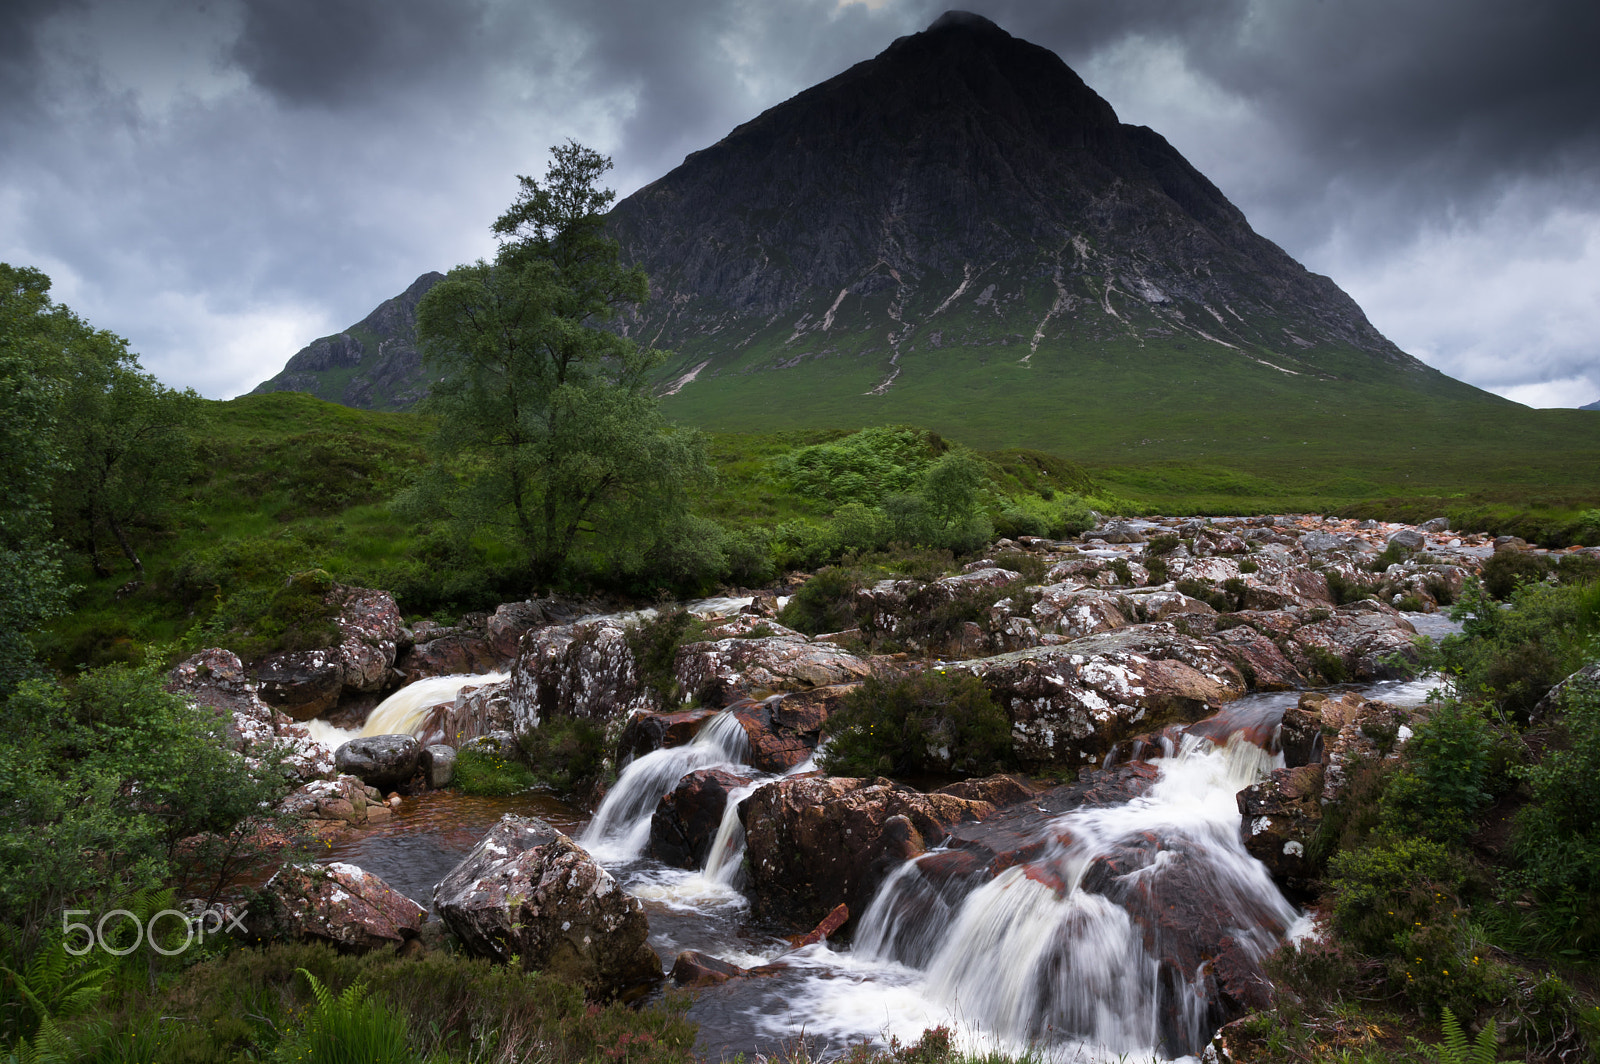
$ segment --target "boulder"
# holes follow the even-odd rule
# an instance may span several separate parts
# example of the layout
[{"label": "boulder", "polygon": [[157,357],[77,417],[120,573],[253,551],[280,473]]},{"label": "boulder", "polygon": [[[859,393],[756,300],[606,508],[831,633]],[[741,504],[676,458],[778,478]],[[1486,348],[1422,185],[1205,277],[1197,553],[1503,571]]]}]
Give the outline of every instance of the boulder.
[{"label": "boulder", "polygon": [[381,792],[352,775],[341,775],[331,779],[311,781],[292,792],[281,801],[277,809],[278,815],[304,821],[315,835],[347,827],[364,827],[389,818],[389,807],[384,803]]},{"label": "boulder", "polygon": [[1082,587],[1070,582],[1043,587],[1031,610],[1032,622],[1039,632],[1057,634],[1073,639],[1129,625],[1135,608],[1128,598],[1119,593]]},{"label": "boulder", "polygon": [[704,868],[723,819],[730,793],[750,782],[750,777],[739,776],[721,769],[699,769],[682,777],[675,788],[663,796],[652,816],[648,855],[665,864],[686,869]]},{"label": "boulder", "polygon": [[806,928],[819,923],[841,901],[856,913],[865,911],[882,879],[902,861],[941,841],[951,825],[992,815],[995,809],[990,803],[941,794],[924,794],[881,778],[788,777],[760,787],[738,807],[746,836],[746,851],[750,872],[749,891],[756,914]]},{"label": "boulder", "polygon": [[1386,540],[1386,546],[1412,552],[1423,549],[1426,545],[1426,540],[1424,534],[1414,529],[1403,528],[1392,533]]},{"label": "boulder", "polygon": [[1417,527],[1418,531],[1429,534],[1437,534],[1449,531],[1450,525],[1449,517],[1437,517],[1421,523]]},{"label": "boulder", "polygon": [[[1302,626],[1293,632],[1287,650],[1305,675],[1322,674],[1328,681],[1400,679],[1409,676],[1419,659],[1414,626],[1392,607],[1372,600],[1361,600],[1341,607],[1325,618]],[[1343,676],[1327,674],[1334,660],[1343,671]]]},{"label": "boulder", "polygon": [[816,694],[775,696],[762,700],[742,699],[727,707],[737,718],[744,729],[750,746],[749,764],[760,772],[783,773],[802,763],[813,754],[820,739],[821,726],[846,691],[855,685],[840,685],[816,689]]},{"label": "boulder", "polygon": [[700,988],[718,985],[731,979],[748,974],[743,968],[700,951],[686,950],[679,953],[675,959],[670,975],[674,985],[680,988]]},{"label": "boulder", "polygon": [[1029,800],[1037,795],[1037,789],[1027,781],[1017,776],[999,774],[986,777],[965,779],[938,789],[933,793],[950,795],[959,798],[986,802],[1001,809]]},{"label": "boulder", "polygon": [[1122,521],[1112,521],[1099,528],[1086,534],[1086,538],[1098,538],[1110,544],[1123,544],[1142,543],[1146,541],[1144,535],[1130,524]]},{"label": "boulder", "polygon": [[265,702],[281,710],[297,721],[310,720],[333,708],[344,688],[344,669],[342,655],[338,648],[272,654],[257,664],[256,673],[258,693]]},{"label": "boulder", "polygon": [[374,693],[391,685],[391,672],[404,629],[402,618],[394,599],[388,592],[354,587],[340,587],[333,593],[342,596],[336,620],[340,632],[339,655],[345,689],[351,692]]},{"label": "boulder", "polygon": [[873,672],[868,662],[833,644],[786,637],[746,638],[684,644],[676,654],[675,675],[682,691],[694,693],[717,687],[747,691],[792,691],[844,684],[866,679]]},{"label": "boulder", "polygon": [[245,919],[254,937],[326,942],[344,951],[366,952],[380,948],[396,948],[419,934],[427,912],[414,901],[390,887],[383,879],[352,864],[337,863],[288,865],[271,877],[261,890],[267,901]]},{"label": "boulder", "polygon": [[485,673],[501,667],[502,663],[488,640],[479,634],[451,630],[448,634],[418,640],[396,660],[396,668],[401,674],[402,684],[409,684],[421,679],[436,676]]},{"label": "boulder", "polygon": [[661,962],[647,942],[649,925],[641,903],[623,890],[612,877],[568,837],[541,819],[506,815],[434,890],[434,909],[468,953],[506,963],[516,957],[525,969],[537,970],[584,987],[593,996],[609,996],[662,978]]},{"label": "boulder", "polygon": [[512,724],[510,689],[509,681],[461,686],[452,701],[439,704],[428,711],[415,731],[419,742],[424,746],[442,743],[458,747],[469,740],[497,731],[510,731]]},{"label": "boulder", "polygon": [[419,763],[428,787],[432,789],[443,789],[449,786],[452,781],[457,754],[455,748],[441,743],[423,747]]},{"label": "boulder", "polygon": [[688,744],[707,720],[719,712],[716,708],[703,707],[686,710],[638,713],[629,718],[618,741],[616,753],[617,764],[624,766],[636,758],[658,749],[677,747]]},{"label": "boulder", "polygon": [[310,739],[308,732],[286,714],[265,704],[249,681],[239,658],[231,651],[215,648],[203,650],[172,668],[164,688],[223,716],[227,721],[227,740],[230,748],[243,755],[252,766],[272,762],[303,782],[333,775],[333,758],[324,746]]},{"label": "boulder", "polygon": [[420,763],[421,745],[413,735],[394,735],[360,736],[339,746],[334,755],[335,762],[340,772],[356,776],[369,785],[385,790],[401,786],[409,781],[416,773]]},{"label": "boulder", "polygon": [[1261,691],[1292,690],[1306,685],[1305,677],[1272,639],[1245,623],[1217,632],[1208,638],[1207,642],[1216,647],[1239,669],[1251,689]]},{"label": "boulder", "polygon": [[1218,648],[1179,632],[1172,624],[1162,623],[1127,627],[1064,643],[948,665],[973,673],[982,680],[1010,717],[1016,755],[1026,766],[1077,765],[1101,760],[1117,741],[1170,720],[1194,721],[1208,715],[1214,706],[1240,697],[1248,689],[1240,670]]},{"label": "boulder", "polygon": [[1571,674],[1553,687],[1535,706],[1530,715],[1533,723],[1542,723],[1558,718],[1567,698],[1582,694],[1600,695],[1600,662],[1594,662]]},{"label": "boulder", "polygon": [[510,676],[510,708],[514,731],[522,735],[547,719],[587,719],[603,724],[614,718],[662,709],[641,681],[625,625],[614,617],[531,630],[522,639],[521,648]]},{"label": "boulder", "polygon": [[1322,824],[1323,765],[1316,763],[1275,770],[1264,780],[1238,792],[1237,800],[1243,823],[1243,839],[1246,850],[1264,865],[1281,888],[1304,899],[1314,893],[1320,868],[1314,859],[1313,842]]},{"label": "boulder", "polygon": [[514,661],[517,656],[522,638],[526,632],[550,623],[542,604],[530,601],[501,604],[489,617],[486,623],[485,638],[494,655],[502,662],[508,664]]},{"label": "boulder", "polygon": [[1318,692],[1308,692],[1300,698],[1300,708],[1317,714],[1323,745],[1321,762],[1324,770],[1322,800],[1324,804],[1342,801],[1350,784],[1349,771],[1356,762],[1397,755],[1397,747],[1410,733],[1409,714],[1395,706],[1379,701],[1368,701],[1355,692],[1348,692],[1335,699]]}]

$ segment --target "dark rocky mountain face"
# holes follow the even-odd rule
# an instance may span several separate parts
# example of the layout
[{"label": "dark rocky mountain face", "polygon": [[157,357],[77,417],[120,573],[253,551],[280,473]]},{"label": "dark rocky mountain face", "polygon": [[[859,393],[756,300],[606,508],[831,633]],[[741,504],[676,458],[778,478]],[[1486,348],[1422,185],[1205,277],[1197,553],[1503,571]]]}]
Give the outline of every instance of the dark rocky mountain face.
[{"label": "dark rocky mountain face", "polygon": [[[1152,129],[1121,124],[1113,110],[1052,52],[1011,36],[981,16],[953,12],[869,59],[769,110],[616,205],[609,221],[626,258],[643,266],[651,280],[652,300],[616,327],[644,343],[673,350],[660,379],[672,416],[722,430],[914,422],[981,446],[1081,447],[1091,436],[1122,449],[1146,436],[1274,439],[1277,428],[1305,440],[1303,412],[1315,414],[1331,439],[1348,431],[1341,411],[1495,400],[1426,367],[1388,342],[1330,279],[1311,273],[1255,231],[1225,196]],[[408,335],[390,333],[383,361],[359,327],[306,348],[267,387],[304,387],[350,405],[400,405],[424,391],[419,375],[396,377],[400,365],[417,366]],[[427,277],[396,301],[413,308]]]},{"label": "dark rocky mountain face", "polygon": [[339,334],[317,339],[290,358],[282,371],[253,390],[252,395],[277,391],[304,391],[343,405],[366,409],[405,409],[415,404],[426,392],[426,383],[415,341],[415,314],[418,301],[444,276],[436,271],[420,275],[403,293],[382,303],[360,322]]}]

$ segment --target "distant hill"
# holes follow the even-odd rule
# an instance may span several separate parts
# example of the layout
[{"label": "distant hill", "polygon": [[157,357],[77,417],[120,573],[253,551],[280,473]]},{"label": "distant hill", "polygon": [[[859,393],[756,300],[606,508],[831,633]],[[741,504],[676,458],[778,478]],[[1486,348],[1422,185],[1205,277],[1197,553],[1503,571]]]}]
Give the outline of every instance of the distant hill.
[{"label": "distant hill", "polygon": [[[1030,446],[1098,463],[1217,463],[1290,478],[1337,455],[1341,493],[1448,470],[1454,479],[1504,432],[1522,449],[1600,446],[1551,418],[1445,376],[1403,352],[1376,330],[1350,296],[1253,231],[1242,213],[1154,130],[1121,123],[1112,109],[1052,52],[1014,37],[983,17],[953,11],[881,53],[763,113],[616,205],[609,222],[626,258],[645,267],[652,300],[618,327],[641,342],[673,351],[658,380],[669,416],[708,428],[740,432],[909,422],[979,447]],[[317,341],[263,388],[300,387],[354,405],[400,405],[426,390],[419,373],[399,379],[355,327],[344,335],[361,341],[359,362],[338,337]],[[404,337],[393,333],[377,347],[415,361]]]},{"label": "distant hill", "polygon": [[363,319],[341,333],[316,339],[291,357],[281,372],[256,387],[250,394],[290,391],[306,392],[342,405],[363,409],[394,410],[410,409],[426,392],[427,386],[415,340],[415,309],[422,297],[444,274],[429,272],[418,277],[403,293],[384,302]]},{"label": "distant hill", "polygon": [[1583,410],[1600,411],[1600,399],[1595,402],[1584,405],[1578,408]]}]

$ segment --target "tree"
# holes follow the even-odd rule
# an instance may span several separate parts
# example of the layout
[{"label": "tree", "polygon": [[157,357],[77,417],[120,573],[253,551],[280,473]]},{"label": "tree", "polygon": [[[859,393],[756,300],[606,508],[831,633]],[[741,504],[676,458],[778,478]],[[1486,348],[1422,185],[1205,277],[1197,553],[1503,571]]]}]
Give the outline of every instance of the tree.
[{"label": "tree", "polygon": [[700,437],[670,427],[648,389],[648,373],[666,357],[602,327],[649,294],[643,271],[620,265],[618,245],[605,235],[602,213],[614,194],[596,186],[611,161],[571,141],[555,148],[544,182],[522,175],[519,198],[491,227],[502,243],[495,260],[456,267],[418,306],[418,335],[426,365],[439,373],[424,407],[437,418],[434,465],[412,499],[449,512],[468,529],[492,523],[510,529],[525,549],[535,581],[546,584],[565,571],[579,548],[591,545],[613,565],[646,570],[656,558],[678,555],[694,523],[687,509],[689,486],[709,474]]}]

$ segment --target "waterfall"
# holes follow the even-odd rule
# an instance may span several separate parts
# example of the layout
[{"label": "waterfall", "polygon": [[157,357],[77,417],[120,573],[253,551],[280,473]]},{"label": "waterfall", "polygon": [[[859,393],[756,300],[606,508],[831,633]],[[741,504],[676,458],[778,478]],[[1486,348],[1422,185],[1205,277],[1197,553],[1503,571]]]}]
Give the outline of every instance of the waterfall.
[{"label": "waterfall", "polygon": [[706,722],[689,745],[658,749],[634,760],[623,772],[578,842],[600,861],[626,861],[642,853],[648,841],[651,818],[659,802],[688,773],[701,768],[742,766],[749,760],[749,743],[742,724],[734,714],[723,712]]},{"label": "waterfall", "polygon": [[703,872],[704,878],[737,889],[745,846],[745,832],[738,815],[738,806],[767,780],[762,778],[729,791],[717,834],[709,850]]},{"label": "waterfall", "polygon": [[1179,931],[1161,909],[1175,897],[1194,900],[1215,931],[1255,963],[1274,947],[1297,915],[1260,865],[1242,847],[1235,793],[1283,761],[1235,734],[1221,747],[1209,739],[1185,735],[1173,756],[1159,763],[1160,776],[1146,793],[1123,805],[1076,809],[1049,822],[1041,855],[986,880],[938,884],[925,878],[914,860],[890,875],[862,919],[853,948],[864,959],[903,964],[923,971],[925,996],[1003,1040],[1021,1045],[1076,1038],[1116,1053],[1192,1053],[1208,1036],[1216,984],[1205,957],[1198,953],[1190,971],[1172,954]]}]

